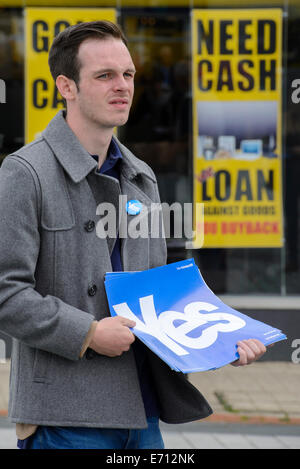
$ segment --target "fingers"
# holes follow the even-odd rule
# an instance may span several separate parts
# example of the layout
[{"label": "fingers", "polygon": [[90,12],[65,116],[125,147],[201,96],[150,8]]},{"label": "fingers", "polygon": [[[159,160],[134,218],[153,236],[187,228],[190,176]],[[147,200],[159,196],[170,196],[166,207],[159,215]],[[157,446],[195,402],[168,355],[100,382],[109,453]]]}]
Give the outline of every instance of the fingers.
[{"label": "fingers", "polygon": [[255,359],[257,359],[261,357],[266,351],[267,350],[264,344],[260,341],[256,339],[249,339],[249,343],[256,356]]},{"label": "fingers", "polygon": [[[126,327],[128,328],[132,328],[135,327],[136,323],[135,321],[129,319],[122,316],[118,316],[116,317],[115,317],[121,325]],[[128,347],[126,347],[125,346],[124,351],[128,351],[130,347],[130,346],[135,340],[135,335],[128,329],[126,330],[128,331],[127,333]]]},{"label": "fingers", "polygon": [[121,324],[130,328],[134,327],[136,326],[136,322],[127,318],[126,318],[122,316],[117,316],[116,318],[118,319]]},{"label": "fingers", "polygon": [[234,366],[241,366],[248,365],[257,360],[266,352],[266,347],[259,340],[255,339],[250,339],[246,340],[240,341],[236,344],[238,345],[237,351],[239,355],[239,359],[231,364]]},{"label": "fingers", "polygon": [[111,357],[119,356],[130,349],[131,344],[135,341],[135,337],[130,328],[135,326],[135,322],[124,317],[116,316],[114,317],[108,317],[104,318],[99,321],[89,346],[99,354],[105,355]]}]

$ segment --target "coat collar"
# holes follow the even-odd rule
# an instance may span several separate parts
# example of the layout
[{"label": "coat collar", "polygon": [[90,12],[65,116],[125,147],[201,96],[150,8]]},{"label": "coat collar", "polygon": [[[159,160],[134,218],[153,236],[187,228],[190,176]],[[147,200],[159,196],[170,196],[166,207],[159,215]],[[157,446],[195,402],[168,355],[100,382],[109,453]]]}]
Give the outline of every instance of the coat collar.
[{"label": "coat collar", "polygon": [[[81,181],[93,170],[97,168],[97,163],[83,147],[67,123],[64,117],[64,111],[60,110],[50,122],[42,134],[43,137],[51,148],[56,157],[72,180],[76,183]],[[124,176],[130,179],[134,179],[137,175],[142,174],[154,181],[156,181],[154,174],[148,165],[134,156],[114,135],[113,138],[118,145],[122,154],[122,172]]]}]

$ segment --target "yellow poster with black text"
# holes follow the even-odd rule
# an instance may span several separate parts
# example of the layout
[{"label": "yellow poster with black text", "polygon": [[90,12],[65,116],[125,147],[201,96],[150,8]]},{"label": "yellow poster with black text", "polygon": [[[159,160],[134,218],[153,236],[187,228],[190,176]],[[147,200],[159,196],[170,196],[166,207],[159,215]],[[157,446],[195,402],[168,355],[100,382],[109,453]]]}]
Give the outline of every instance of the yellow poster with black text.
[{"label": "yellow poster with black text", "polygon": [[59,110],[64,108],[61,95],[57,92],[55,84],[49,70],[48,61],[48,53],[54,38],[60,31],[71,25],[81,22],[99,20],[108,20],[116,23],[116,10],[108,8],[37,8],[33,7],[25,9],[26,40],[25,53],[25,142],[28,143],[38,137],[41,131],[43,131],[49,122]]},{"label": "yellow poster with black text", "polygon": [[203,235],[200,231],[204,229],[204,248],[233,247],[281,247],[283,243],[282,187],[282,12],[278,9],[263,9],[194,10],[192,20],[193,80],[194,204],[204,203],[204,222],[195,227],[197,235],[195,242]]}]

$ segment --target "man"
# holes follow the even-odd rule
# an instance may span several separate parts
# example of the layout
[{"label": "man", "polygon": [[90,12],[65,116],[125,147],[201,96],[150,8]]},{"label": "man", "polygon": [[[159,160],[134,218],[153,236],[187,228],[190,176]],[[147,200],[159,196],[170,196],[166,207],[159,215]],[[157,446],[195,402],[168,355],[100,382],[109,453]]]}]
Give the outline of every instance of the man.
[{"label": "man", "polygon": [[[156,179],[151,169],[127,150],[113,135],[114,128],[126,123],[133,97],[135,69],[122,31],[112,23],[98,21],[69,27],[56,37],[49,54],[50,69],[58,89],[66,102],[67,111],[58,113],[40,137],[6,158],[0,170],[0,329],[13,337],[9,411],[10,419],[16,423],[20,448],[163,448],[158,419],[171,423],[186,422],[206,417],[212,412],[208,403],[183,375],[172,370],[134,338],[130,329],[135,323],[120,317],[110,317],[104,289],[104,275],[109,270],[144,270],[166,263],[166,247],[164,238],[119,239],[118,235],[104,239],[97,236],[96,213],[98,205],[107,201],[118,208],[119,194],[126,195],[128,201],[137,199],[146,207],[159,200]],[[241,356],[236,365],[247,364],[261,356],[265,349],[259,341],[241,342],[238,350]]]}]

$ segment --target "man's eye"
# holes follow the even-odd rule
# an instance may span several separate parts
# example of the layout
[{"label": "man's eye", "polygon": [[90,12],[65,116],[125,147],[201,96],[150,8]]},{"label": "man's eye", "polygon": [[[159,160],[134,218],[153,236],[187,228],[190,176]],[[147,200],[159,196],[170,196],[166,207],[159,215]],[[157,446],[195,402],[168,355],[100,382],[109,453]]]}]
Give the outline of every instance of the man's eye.
[{"label": "man's eye", "polygon": [[103,74],[102,74],[97,77],[97,78],[104,79],[108,78],[109,76],[109,74],[107,73]]}]

